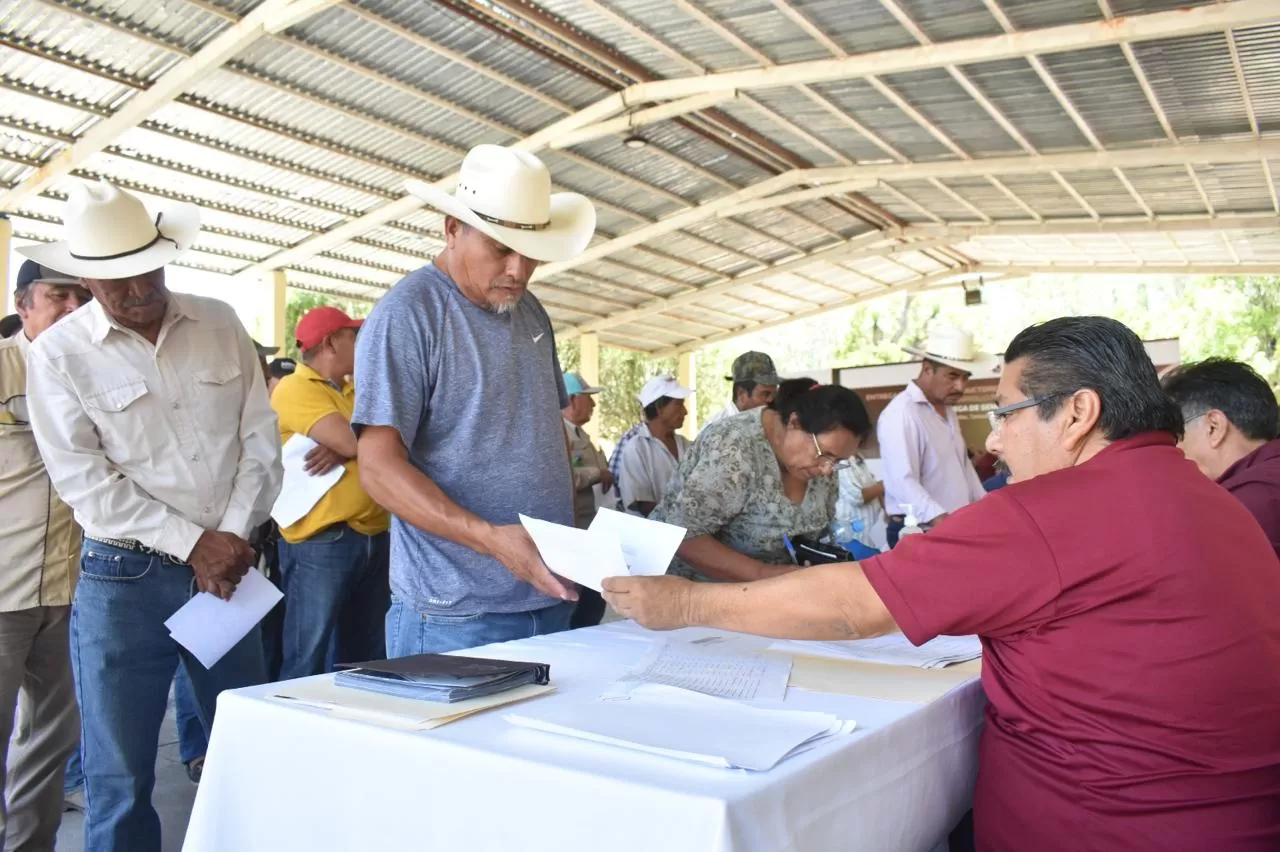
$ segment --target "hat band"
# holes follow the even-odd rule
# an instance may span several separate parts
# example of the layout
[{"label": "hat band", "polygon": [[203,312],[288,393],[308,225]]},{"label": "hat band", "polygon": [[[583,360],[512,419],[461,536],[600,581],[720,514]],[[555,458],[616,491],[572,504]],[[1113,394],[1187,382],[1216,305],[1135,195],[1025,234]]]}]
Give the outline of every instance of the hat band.
[{"label": "hat band", "polygon": [[513,229],[528,231],[541,231],[550,227],[550,221],[534,224],[522,223],[490,216],[470,208],[476,216],[487,223]]},{"label": "hat band", "polygon": [[177,241],[162,234],[159,230],[159,225],[164,212],[157,214],[155,223],[156,231],[155,237],[147,243],[139,247],[112,255],[99,255],[95,256],[78,254],[74,252],[68,252],[72,257],[78,260],[93,261],[104,261],[122,258],[138,254],[147,250],[162,240],[170,241],[176,248],[178,245]]},{"label": "hat band", "polygon": [[948,355],[940,355],[932,352],[924,351],[924,357],[930,360],[942,360],[951,361],[972,362],[974,358],[970,357],[966,358],[964,357]]}]

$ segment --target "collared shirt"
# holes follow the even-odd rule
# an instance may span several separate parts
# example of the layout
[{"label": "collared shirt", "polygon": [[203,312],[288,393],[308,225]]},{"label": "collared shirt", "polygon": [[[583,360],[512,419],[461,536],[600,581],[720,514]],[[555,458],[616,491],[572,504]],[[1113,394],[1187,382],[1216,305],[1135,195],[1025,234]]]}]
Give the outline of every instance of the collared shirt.
[{"label": "collared shirt", "polygon": [[569,443],[573,480],[575,491],[575,525],[582,529],[588,527],[594,518],[596,511],[596,501],[593,486],[601,482],[602,472],[608,468],[608,461],[603,454],[592,442],[589,435],[580,427],[566,420],[564,422],[566,437]]},{"label": "collared shirt", "polygon": [[[306,365],[299,363],[294,373],[281,379],[270,398],[279,421],[282,444],[297,434],[307,435],[321,419],[336,413],[349,423],[353,415],[355,394],[354,386],[350,381],[339,387]],[[333,525],[345,523],[358,533],[371,536],[387,531],[390,525],[390,515],[369,497],[360,482],[356,458],[344,463],[345,473],[305,516],[293,524],[280,530],[282,537],[290,543],[298,543]]]},{"label": "collared shirt", "polygon": [[914,381],[893,399],[880,416],[877,425],[877,436],[884,468],[885,508],[889,516],[906,514],[905,506],[910,505],[917,520],[923,523],[977,501],[986,494],[970,461],[954,409],[948,406],[946,417],[940,415]]},{"label": "collared shirt", "polygon": [[0,611],[13,611],[43,606],[69,606],[78,572],[81,536],[70,509],[59,499],[50,482],[29,421],[29,407],[26,392],[26,359],[29,343],[21,330],[13,337],[0,341],[0,567]]},{"label": "collared shirt", "polygon": [[667,491],[667,487],[677,467],[679,460],[683,458],[690,445],[689,441],[677,432],[674,436],[677,447],[677,456],[673,456],[665,444],[652,435],[647,424],[642,423],[633,438],[623,446],[621,442],[616,452],[619,457],[618,486],[624,510],[632,510],[639,502],[659,503]]},{"label": "collared shirt", "polygon": [[742,413],[732,400],[725,407],[711,416],[704,426],[709,426],[722,420],[736,415]]},{"label": "collared shirt", "polygon": [[839,493],[835,514],[837,518],[858,519],[862,520],[862,527],[859,537],[865,543],[870,543],[870,533],[879,521],[882,509],[878,500],[866,501],[863,496],[864,489],[873,485],[878,481],[861,456],[857,455],[852,458],[852,464],[838,472]]},{"label": "collared shirt", "polygon": [[[786,495],[777,457],[765,434],[762,417],[765,408],[756,408],[707,430],[682,456],[679,464],[651,518],[686,528],[686,539],[708,534],[732,550],[767,564],[788,564],[791,556],[784,542],[787,537],[825,534],[834,516],[838,487],[834,475],[817,476],[807,481],[803,498],[796,504]],[[693,579],[708,579],[687,562],[676,556],[668,572]]]},{"label": "collared shirt", "polygon": [[92,302],[46,331],[32,344],[28,358],[31,421],[50,476],[60,496],[71,506],[87,537],[131,539],[185,561],[204,530],[226,531],[247,539],[253,529],[268,518],[282,479],[278,425],[269,402],[255,347],[230,306],[216,300],[173,292],[156,344],[110,320],[99,302]]},{"label": "collared shirt", "polygon": [[621,463],[625,448],[639,433],[645,423],[641,422],[629,428],[620,438],[616,444],[613,452],[609,459],[609,468],[614,480],[613,492],[619,499],[619,508],[621,508],[621,494],[619,486],[621,469]]},{"label": "collared shirt", "polygon": [[1267,442],[1229,468],[1217,481],[1242,502],[1259,523],[1268,537],[1276,554],[1280,558],[1280,439]]},{"label": "collared shirt", "polygon": [[903,632],[916,645],[940,635],[978,634],[984,646],[982,678],[987,705],[974,806],[976,835],[988,850],[1280,850],[1280,628],[1280,572],[1267,538],[1242,504],[1184,460],[1168,433],[1147,433],[1113,443],[1080,465],[1011,484],[949,517],[925,535],[908,536],[894,550],[861,562],[865,575]]}]

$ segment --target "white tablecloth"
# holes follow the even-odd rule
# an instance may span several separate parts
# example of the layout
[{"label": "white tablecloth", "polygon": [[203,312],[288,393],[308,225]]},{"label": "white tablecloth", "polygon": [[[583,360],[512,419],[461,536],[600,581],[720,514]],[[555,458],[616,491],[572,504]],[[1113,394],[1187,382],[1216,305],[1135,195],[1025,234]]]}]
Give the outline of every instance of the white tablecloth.
[{"label": "white tablecloth", "polygon": [[[501,708],[432,731],[407,733],[346,720],[267,698],[272,686],[231,691],[220,696],[214,733],[183,852],[397,852],[401,850],[453,852],[832,852],[934,849],[971,805],[984,696],[975,678],[925,705],[788,689],[787,704],[800,709],[821,709],[858,722],[858,731],[790,759],[765,774],[720,770],[510,726]],[[477,649],[470,655],[549,662],[557,692],[536,703],[595,697],[643,655],[654,635],[627,622]]]}]

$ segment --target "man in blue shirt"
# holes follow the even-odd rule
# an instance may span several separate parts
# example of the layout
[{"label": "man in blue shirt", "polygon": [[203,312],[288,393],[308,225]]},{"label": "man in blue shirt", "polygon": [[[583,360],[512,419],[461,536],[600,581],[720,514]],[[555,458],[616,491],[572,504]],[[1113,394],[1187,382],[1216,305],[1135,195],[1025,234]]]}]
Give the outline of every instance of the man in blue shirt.
[{"label": "man in blue shirt", "polygon": [[392,596],[386,627],[388,657],[449,651],[567,629],[576,596],[574,585],[551,574],[518,519],[523,514],[572,526],[574,493],[561,411],[568,403],[550,319],[526,285],[540,262],[570,259],[585,248],[594,232],[595,210],[586,198],[572,193],[551,194],[548,169],[529,153],[481,144],[464,158],[455,195],[412,180],[408,189],[444,214],[445,249],[431,264],[410,274],[379,302],[363,326],[357,342],[355,427],[361,480],[370,496],[393,514],[390,575]]}]

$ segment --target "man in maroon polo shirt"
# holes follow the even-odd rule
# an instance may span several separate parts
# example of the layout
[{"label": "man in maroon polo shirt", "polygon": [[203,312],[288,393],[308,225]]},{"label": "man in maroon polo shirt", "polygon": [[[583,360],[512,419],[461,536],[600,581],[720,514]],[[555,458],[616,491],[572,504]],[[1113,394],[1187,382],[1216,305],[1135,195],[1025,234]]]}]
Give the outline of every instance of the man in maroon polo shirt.
[{"label": "man in maroon polo shirt", "polygon": [[1179,445],[1189,459],[1242,502],[1263,528],[1276,553],[1280,557],[1280,442],[1277,438],[1277,429],[1280,425],[1280,407],[1270,386],[1248,365],[1227,359],[1211,359],[1177,368],[1164,376],[1163,387],[1182,411],[1186,432]]},{"label": "man in maroon polo shirt", "polygon": [[942,634],[978,634],[984,643],[983,685],[989,699],[974,807],[977,848],[994,852],[1105,850],[1249,852],[1280,849],[1280,577],[1267,538],[1242,504],[1189,465],[1174,445],[1184,426],[1137,337],[1120,323],[1099,317],[1070,317],[1027,328],[1007,348],[988,447],[1009,465],[1011,485],[959,511],[926,535],[909,537],[894,550],[861,563],[821,566],[747,584],[693,584],[674,577],[606,579],[606,599],[622,614],[657,629],[705,625],[784,638],[854,639],[901,629],[917,645]]}]

